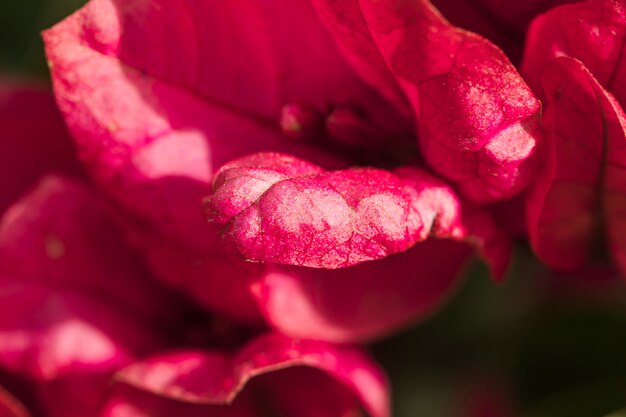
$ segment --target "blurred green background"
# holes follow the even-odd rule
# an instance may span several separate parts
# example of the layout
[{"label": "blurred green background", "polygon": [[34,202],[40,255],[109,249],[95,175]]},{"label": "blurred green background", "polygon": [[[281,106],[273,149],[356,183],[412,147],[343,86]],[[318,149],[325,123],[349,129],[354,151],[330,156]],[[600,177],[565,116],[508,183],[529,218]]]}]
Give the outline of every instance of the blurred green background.
[{"label": "blurred green background", "polygon": [[[496,285],[489,280],[485,267],[477,263],[469,267],[463,284],[441,311],[422,323],[371,347],[372,352],[388,371],[394,391],[395,417],[604,417],[626,417],[626,410],[615,411],[626,405],[626,293],[622,281],[610,272],[592,284],[569,277],[555,278],[536,261],[524,244],[519,246],[513,268],[503,284]],[[39,33],[82,5],[84,0],[0,0],[0,74],[47,81],[47,68]]]}]

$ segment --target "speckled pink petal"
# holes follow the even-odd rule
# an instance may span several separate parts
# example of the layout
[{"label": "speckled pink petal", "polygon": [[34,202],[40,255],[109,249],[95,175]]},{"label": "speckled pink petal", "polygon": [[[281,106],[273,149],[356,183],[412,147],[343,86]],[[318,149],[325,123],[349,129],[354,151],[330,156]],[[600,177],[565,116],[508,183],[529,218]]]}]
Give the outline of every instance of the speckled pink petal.
[{"label": "speckled pink petal", "polygon": [[376,259],[406,250],[431,236],[461,238],[465,232],[460,220],[460,203],[451,189],[442,182],[416,168],[401,168],[393,173],[375,168],[357,168],[340,171],[325,171],[321,168],[290,156],[272,153],[264,153],[240,159],[221,168],[214,178],[215,192],[205,201],[208,218],[219,226],[226,242],[238,253],[250,260],[322,268],[341,268]]},{"label": "speckled pink petal", "polygon": [[[351,393],[356,402],[352,405],[361,406],[371,417],[385,417],[389,415],[388,388],[384,374],[371,359],[356,348],[333,345],[325,342],[293,340],[277,334],[267,334],[255,339],[234,356],[216,352],[188,351],[162,355],[135,364],[119,372],[117,380],[157,395],[186,402],[200,404],[227,405],[236,402],[241,392],[245,395],[249,389],[262,390],[271,397],[280,395],[274,382],[287,376],[292,383],[291,390],[298,388],[299,396],[308,390],[313,392],[319,388],[325,391],[324,384],[337,384],[337,390]],[[307,367],[325,374],[325,378],[293,378],[293,367]],[[296,416],[287,398],[280,403],[266,404],[283,412],[279,415]],[[307,413],[306,402],[300,412],[307,416],[321,414]],[[265,374],[271,374],[271,381],[264,382]]]},{"label": "speckled pink petal", "polygon": [[530,192],[527,201],[529,231],[532,245],[539,257],[551,267],[561,270],[573,270],[583,266],[604,248],[608,249],[622,269],[626,268],[626,243],[625,234],[626,186],[624,168],[626,164],[626,117],[618,103],[599,83],[580,61],[571,58],[563,57],[554,60],[547,66],[542,77],[542,83],[547,99],[545,126],[547,133],[546,146],[543,152],[544,168]]},{"label": "speckled pink petal", "polygon": [[615,0],[593,0],[562,6],[551,10],[547,13],[536,18],[532,23],[528,31],[522,71],[533,88],[540,91],[542,69],[554,58],[564,56],[570,56],[583,62],[602,86],[610,92],[623,104],[626,99],[626,68],[623,57],[626,38],[626,7],[623,1]]},{"label": "speckled pink petal", "polygon": [[215,168],[229,160],[247,153],[296,146],[281,135],[280,117],[283,106],[293,103],[310,105],[323,113],[336,106],[357,106],[369,117],[392,127],[398,120],[383,99],[355,76],[318,20],[312,6],[305,0],[209,2],[183,3],[173,0],[127,3],[114,0],[92,0],[76,13],[43,34],[58,102],[77,141],[82,156],[96,180],[133,212],[153,222],[164,234],[190,245],[203,248],[210,244],[200,211],[200,201],[207,192],[210,178]]},{"label": "speckled pink petal", "polygon": [[34,185],[40,176],[50,171],[78,175],[82,172],[78,160],[74,154],[74,146],[60,116],[51,93],[40,87],[0,79],[0,158],[0,215],[16,199]]},{"label": "speckled pink petal", "polygon": [[7,391],[0,386],[0,416],[5,417],[30,417],[30,414],[23,404],[22,404]]},{"label": "speckled pink petal", "polygon": [[523,189],[530,181],[534,168],[531,160],[537,139],[540,104],[501,50],[478,35],[458,29],[447,22],[429,2],[422,0],[411,2],[392,0],[359,0],[360,7],[371,34],[389,67],[401,83],[417,114],[420,134],[419,138],[423,153],[432,168],[458,184],[467,197],[478,202],[488,202],[510,197]]},{"label": "speckled pink petal", "polygon": [[382,260],[338,270],[325,270],[275,265],[269,267],[267,273],[254,282],[252,287],[260,308],[269,324],[282,333],[298,338],[306,338],[345,342],[363,341],[380,338],[409,325],[433,312],[448,296],[456,286],[460,271],[473,252],[468,244],[446,240],[431,239],[412,248],[406,252],[390,256]]}]

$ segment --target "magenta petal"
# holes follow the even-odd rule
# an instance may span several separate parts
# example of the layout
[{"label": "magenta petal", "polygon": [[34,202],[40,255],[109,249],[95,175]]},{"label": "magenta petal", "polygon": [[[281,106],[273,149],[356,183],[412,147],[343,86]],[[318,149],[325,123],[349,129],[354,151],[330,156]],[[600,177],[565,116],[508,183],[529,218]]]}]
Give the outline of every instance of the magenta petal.
[{"label": "magenta petal", "polygon": [[529,182],[534,166],[529,162],[537,139],[540,105],[513,66],[499,49],[478,35],[458,29],[448,23],[431,4],[423,0],[413,2],[360,0],[361,11],[374,39],[392,72],[398,77],[417,114],[423,153],[433,169],[460,184],[468,197],[479,202],[493,201],[509,197],[521,191]]},{"label": "magenta petal", "polygon": [[0,416],[5,417],[30,417],[30,414],[24,406],[7,391],[0,386]]},{"label": "magenta petal", "polygon": [[[74,147],[50,92],[40,88],[0,81],[0,130],[2,137],[0,141],[0,215],[18,197],[36,182],[40,176],[50,171],[78,175],[82,172],[77,159],[74,154]],[[35,116],[36,122],[32,121]]]},{"label": "magenta petal", "polygon": [[0,221],[0,273],[17,278],[21,281],[34,281],[52,288],[66,288],[87,293],[123,306],[133,312],[152,319],[172,314],[168,309],[170,296],[148,276],[142,264],[130,250],[123,238],[124,231],[118,219],[120,213],[108,204],[99,196],[77,181],[49,176],[41,180],[37,188],[8,210]]},{"label": "magenta petal", "polygon": [[544,125],[547,132],[544,154],[544,171],[538,175],[536,184],[529,193],[527,203],[529,232],[532,245],[539,257],[550,266],[562,270],[570,270],[582,267],[590,258],[593,250],[599,250],[603,241],[621,268],[626,268],[626,248],[624,216],[626,185],[623,179],[626,162],[626,117],[616,100],[602,87],[581,62],[571,58],[564,57],[552,60],[543,73],[542,84],[545,91],[547,106]]},{"label": "magenta petal", "polygon": [[8,284],[0,282],[2,290],[0,304],[0,364],[10,370],[44,380],[49,380],[68,373],[85,371],[98,373],[116,370],[130,362],[136,352],[141,352],[155,345],[155,337],[144,327],[144,323],[131,319],[123,311],[119,311],[97,299],[77,293],[54,291],[36,284]]},{"label": "magenta petal", "polygon": [[626,99],[626,66],[623,61],[624,45],[626,41],[626,9],[623,2],[614,0],[593,0],[555,8],[543,15],[538,16],[532,23],[528,31],[523,67],[523,72],[533,88],[539,90],[543,68],[555,57],[568,56],[578,59],[587,67],[602,86],[614,95],[623,104]]},{"label": "magenta petal", "polygon": [[338,342],[351,342],[375,339],[406,326],[429,314],[441,304],[455,287],[460,270],[472,253],[471,247],[466,244],[445,240],[430,239],[403,253],[390,256],[382,260],[338,270],[329,271],[297,267],[270,266],[268,272],[253,284],[253,290],[261,310],[269,323],[282,333],[298,338],[322,339]]},{"label": "magenta petal", "polygon": [[323,268],[342,268],[404,251],[431,236],[462,238],[465,233],[460,221],[460,203],[450,188],[440,181],[416,168],[403,168],[393,173],[373,168],[358,168],[340,171],[324,171],[320,168],[293,157],[271,153],[266,153],[240,159],[221,168],[214,178],[215,193],[206,199],[206,209],[210,220],[223,227],[222,232],[227,243],[233,246],[235,251],[250,260]]},{"label": "magenta petal", "polygon": [[[323,342],[292,340],[277,334],[269,334],[260,337],[249,344],[233,357],[218,353],[193,351],[176,353],[152,358],[142,363],[138,363],[123,370],[118,374],[118,380],[154,394],[187,402],[201,404],[227,405],[233,402],[252,379],[267,374],[279,373],[294,367],[307,367],[319,370],[342,385],[357,398],[362,407],[373,417],[385,417],[389,415],[387,384],[383,373],[373,362],[358,349],[333,345]],[[311,389],[316,389],[307,384],[306,380],[300,380],[296,382],[304,385]],[[259,385],[264,380],[259,377]],[[273,384],[269,383],[270,390]]]}]

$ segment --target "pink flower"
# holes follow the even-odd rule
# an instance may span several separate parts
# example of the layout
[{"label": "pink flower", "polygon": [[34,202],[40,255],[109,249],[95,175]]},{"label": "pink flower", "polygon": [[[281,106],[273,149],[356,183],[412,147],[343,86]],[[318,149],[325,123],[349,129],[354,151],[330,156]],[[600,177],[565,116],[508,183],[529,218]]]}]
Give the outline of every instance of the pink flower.
[{"label": "pink flower", "polygon": [[[474,245],[500,277],[506,269],[510,245],[485,211],[474,204],[505,199],[523,190],[534,172],[533,151],[537,140],[539,104],[503,53],[484,39],[452,27],[427,2],[416,2],[413,10],[399,10],[389,2],[327,2],[305,0],[269,2],[253,0],[187,5],[170,0],[122,3],[109,0],[95,0],[44,34],[57,98],[92,178],[114,199],[145,222],[132,239],[160,279],[185,291],[209,310],[221,312],[249,323],[267,322],[272,327],[293,336],[344,342],[377,338],[418,319],[441,304],[451,290]],[[216,225],[232,219],[220,237],[202,215],[201,201],[209,194],[209,217]],[[235,159],[263,151],[248,162],[251,171],[227,169]],[[294,156],[297,166],[274,169],[275,153]],[[225,248],[243,258],[264,263],[251,265],[227,254]],[[460,193],[434,175],[433,170],[458,187]],[[382,273],[390,279],[375,279]]]},{"label": "pink flower", "polygon": [[[344,415],[363,409],[373,417],[389,417],[388,387],[384,373],[359,347],[336,346],[326,342],[299,341],[258,329],[243,329],[224,321],[221,332],[216,328],[220,318],[197,312],[187,299],[155,282],[127,240],[126,229],[137,227],[133,218],[99,194],[82,176],[79,170],[74,176],[45,175],[34,188],[18,190],[22,195],[0,216],[0,388],[0,411],[0,415],[12,417],[43,416],[49,417],[108,416],[133,417],[165,412],[171,415],[257,415],[267,408],[283,415]],[[48,95],[43,92],[35,94],[17,89],[12,94],[25,99],[11,104],[10,114],[23,116],[42,100],[47,106],[41,120],[58,117]],[[28,153],[60,151],[68,144],[64,130],[43,130],[36,135],[23,134],[22,139],[28,143],[42,140],[48,147],[33,146]],[[26,184],[48,167],[32,165],[16,172],[15,184]],[[76,166],[69,151],[67,161],[56,157],[49,166],[70,175]],[[310,395],[312,385],[320,398]],[[260,401],[258,396],[268,396],[268,402]],[[9,187],[5,193],[18,193]]]}]

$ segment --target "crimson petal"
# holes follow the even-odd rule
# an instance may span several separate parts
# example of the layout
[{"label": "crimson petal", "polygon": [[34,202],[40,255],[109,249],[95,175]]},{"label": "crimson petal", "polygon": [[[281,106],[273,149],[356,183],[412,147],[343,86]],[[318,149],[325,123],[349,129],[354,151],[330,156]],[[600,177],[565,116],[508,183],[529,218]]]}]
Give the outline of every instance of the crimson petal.
[{"label": "crimson petal", "polygon": [[527,203],[529,230],[532,245],[540,258],[549,265],[559,270],[573,270],[581,267],[590,259],[593,250],[598,248],[604,243],[622,269],[626,267],[626,241],[622,232],[626,226],[623,214],[625,206],[626,184],[623,179],[626,162],[626,116],[617,102],[599,83],[580,61],[565,56],[552,61],[547,65],[542,77],[542,83],[547,99],[545,126],[547,133],[544,161],[544,171],[539,175],[536,183],[529,193]]},{"label": "crimson petal", "polygon": [[207,214],[212,221],[223,227],[223,236],[236,252],[250,260],[322,268],[339,268],[385,257],[391,254],[404,251],[430,236],[463,238],[465,231],[461,223],[459,200],[445,184],[417,168],[401,168],[394,173],[372,168],[363,168],[338,171],[325,171],[320,167],[290,156],[272,153],[263,153],[240,159],[223,166],[214,178],[215,193],[206,199]]},{"label": "crimson petal", "polygon": [[539,90],[543,69],[555,57],[568,56],[578,59],[587,67],[602,86],[610,92],[623,104],[626,99],[626,66],[624,62],[624,49],[626,45],[626,9],[623,1],[613,0],[592,0],[558,7],[536,18],[529,27],[523,64],[523,72],[534,89]]},{"label": "crimson petal", "polygon": [[[218,352],[188,351],[161,355],[135,364],[119,372],[117,379],[122,382],[160,396],[194,404],[219,405],[237,404],[239,397],[246,394],[245,388],[253,378],[258,380],[259,385],[264,385],[269,395],[279,398],[290,392],[272,392],[279,387],[289,387],[279,382],[290,377],[291,386],[303,384],[309,390],[323,389],[324,385],[312,387],[307,383],[318,380],[317,376],[312,379],[307,378],[291,379],[295,367],[307,367],[321,372],[327,376],[325,383],[336,383],[343,389],[337,392],[349,392],[372,417],[385,417],[389,416],[388,389],[385,376],[372,360],[356,348],[339,346],[323,342],[293,340],[277,334],[267,334],[254,340],[233,356]],[[301,405],[300,415],[315,415],[307,412],[307,402]],[[289,402],[270,405],[287,407],[283,411],[294,410]],[[269,374],[271,380],[263,384],[263,378]]]}]

